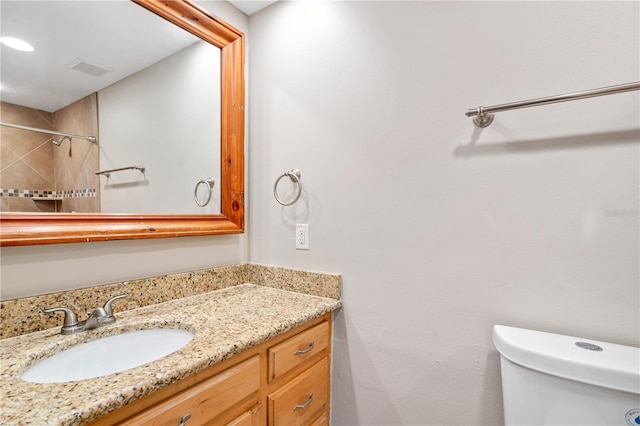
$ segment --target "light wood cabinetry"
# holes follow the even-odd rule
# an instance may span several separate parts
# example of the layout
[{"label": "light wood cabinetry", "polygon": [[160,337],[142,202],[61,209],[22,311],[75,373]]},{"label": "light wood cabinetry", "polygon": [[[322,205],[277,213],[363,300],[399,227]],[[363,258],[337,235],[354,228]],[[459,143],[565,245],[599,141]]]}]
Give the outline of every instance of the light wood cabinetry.
[{"label": "light wood cabinetry", "polygon": [[215,425],[240,426],[282,426],[307,425],[322,426],[329,425],[331,313],[326,315],[245,351],[121,408],[91,423],[91,426],[122,425],[186,426]]},{"label": "light wood cabinetry", "polygon": [[260,386],[259,373],[259,356],[255,355],[247,360],[211,377],[144,411],[125,420],[122,424],[129,426],[141,425],[176,426],[183,422],[199,425],[205,424],[212,421],[226,411],[229,407],[233,407],[247,399],[249,404],[253,405],[257,404],[257,394]]},{"label": "light wood cabinetry", "polygon": [[269,425],[306,425],[328,407],[329,399],[329,384],[327,380],[329,369],[329,359],[325,357],[291,381],[268,396]]},{"label": "light wood cabinetry", "polygon": [[322,323],[307,330],[301,332],[279,344],[273,346],[268,350],[269,370],[269,380],[270,382],[298,366],[303,364],[310,358],[314,357],[317,353],[325,350],[329,345],[330,330],[328,321]]},{"label": "light wood cabinetry", "polygon": [[323,411],[320,416],[310,423],[309,426],[328,426],[330,425],[329,418],[329,414],[327,411]]},{"label": "light wood cabinetry", "polygon": [[235,419],[225,425],[228,426],[258,426],[263,425],[264,421],[263,420],[264,416],[263,409],[263,405],[257,405],[250,410],[242,414]]}]

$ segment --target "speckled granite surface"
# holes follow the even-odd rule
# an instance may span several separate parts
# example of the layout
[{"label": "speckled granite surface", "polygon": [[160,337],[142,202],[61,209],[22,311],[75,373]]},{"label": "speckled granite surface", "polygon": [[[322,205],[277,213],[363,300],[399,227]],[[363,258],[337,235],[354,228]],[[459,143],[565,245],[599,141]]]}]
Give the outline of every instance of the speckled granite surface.
[{"label": "speckled granite surface", "polygon": [[[339,300],[309,295],[250,284],[244,284],[116,314],[118,321],[110,326],[70,336],[62,336],[56,328],[6,339],[0,341],[0,425],[78,425],[83,424],[174,382],[315,318],[339,308],[342,304]],[[71,346],[99,337],[116,334],[126,331],[158,327],[163,328],[180,328],[195,332],[195,337],[187,346],[168,356],[148,364],[105,377],[66,383],[36,384],[23,381],[18,375],[38,360]]]},{"label": "speckled granite surface", "polygon": [[322,273],[316,272],[256,264],[247,264],[245,267],[247,271],[248,282],[289,291],[299,292],[312,295],[337,299],[341,299],[341,276],[337,274]]},{"label": "speckled granite surface", "polygon": [[341,281],[340,275],[297,270],[273,266],[253,264],[234,265],[135,280],[12,300],[0,301],[0,339],[47,329],[62,324],[63,314],[46,314],[41,311],[46,308],[61,306],[71,309],[79,315],[79,320],[86,319],[84,313],[104,304],[110,297],[127,292],[128,296],[113,303],[115,311],[125,311],[207,292],[246,283],[250,283],[318,296],[340,299]]}]

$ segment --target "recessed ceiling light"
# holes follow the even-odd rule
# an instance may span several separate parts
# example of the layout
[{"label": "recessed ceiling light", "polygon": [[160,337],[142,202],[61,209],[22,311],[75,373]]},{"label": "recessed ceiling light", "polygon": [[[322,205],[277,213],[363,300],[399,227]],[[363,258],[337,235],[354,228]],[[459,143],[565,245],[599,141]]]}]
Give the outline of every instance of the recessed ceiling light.
[{"label": "recessed ceiling light", "polygon": [[28,52],[35,50],[30,44],[22,40],[12,37],[0,37],[0,43],[8,47],[18,50]]}]

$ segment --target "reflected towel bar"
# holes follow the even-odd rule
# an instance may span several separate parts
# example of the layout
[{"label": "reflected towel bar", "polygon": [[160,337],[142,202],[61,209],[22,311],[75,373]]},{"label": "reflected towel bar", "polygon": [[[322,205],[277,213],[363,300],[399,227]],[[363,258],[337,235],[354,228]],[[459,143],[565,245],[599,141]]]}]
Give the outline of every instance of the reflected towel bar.
[{"label": "reflected towel bar", "polygon": [[566,94],[528,100],[485,107],[480,107],[468,110],[465,115],[469,117],[473,117],[474,124],[479,127],[488,127],[493,121],[494,117],[493,113],[498,112],[529,107],[569,101],[633,91],[640,90],[640,82],[633,82],[619,85]]},{"label": "reflected towel bar", "polygon": [[37,128],[32,127],[13,124],[8,123],[0,122],[0,126],[2,126],[20,129],[48,134],[59,136],[62,136],[70,138],[83,139],[95,144],[97,144],[97,140],[95,136],[86,136],[57,132],[56,131]]},{"label": "reflected towel bar", "polygon": [[127,166],[129,167],[124,167],[106,170],[95,172],[96,175],[103,175],[109,178],[111,173],[120,171],[129,170],[138,170],[142,173],[144,174],[145,172],[145,167],[143,166]]}]

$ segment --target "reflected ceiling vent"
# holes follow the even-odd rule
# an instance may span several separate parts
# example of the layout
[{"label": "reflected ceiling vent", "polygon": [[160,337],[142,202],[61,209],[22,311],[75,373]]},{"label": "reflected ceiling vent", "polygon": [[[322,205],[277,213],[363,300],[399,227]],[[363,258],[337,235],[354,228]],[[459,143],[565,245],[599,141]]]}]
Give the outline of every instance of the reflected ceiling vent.
[{"label": "reflected ceiling vent", "polygon": [[110,68],[90,63],[82,59],[77,59],[67,65],[67,67],[80,72],[96,77],[100,77],[108,72],[112,71]]}]

